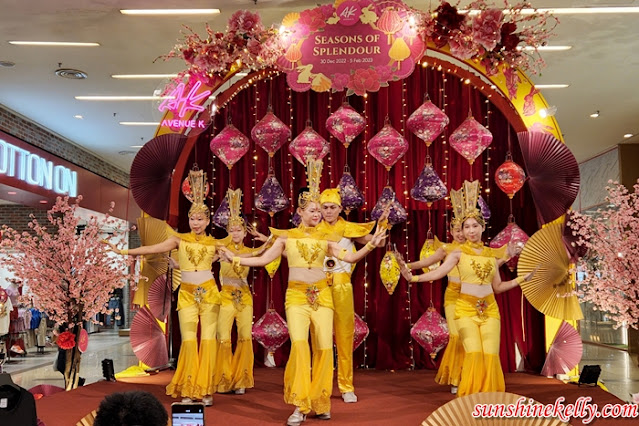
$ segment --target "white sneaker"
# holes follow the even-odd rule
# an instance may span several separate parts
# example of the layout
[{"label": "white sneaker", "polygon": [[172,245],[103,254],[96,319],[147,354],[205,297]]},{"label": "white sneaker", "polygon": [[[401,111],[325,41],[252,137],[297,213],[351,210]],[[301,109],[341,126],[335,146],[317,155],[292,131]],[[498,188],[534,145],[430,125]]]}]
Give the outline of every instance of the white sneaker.
[{"label": "white sneaker", "polygon": [[234,394],[239,395],[244,395],[246,391],[245,392],[245,388],[234,389]]},{"label": "white sneaker", "polygon": [[456,386],[452,386],[451,389],[451,394],[456,395],[458,390],[458,387]]},{"label": "white sneaker", "polygon": [[183,403],[193,403],[193,399],[192,399],[188,397],[183,397],[181,401]]},{"label": "white sneaker", "polygon": [[303,422],[306,420],[306,415],[302,413],[301,412],[299,408],[296,408],[292,415],[288,418],[287,422],[287,426],[298,426]]},{"label": "white sneaker", "polygon": [[342,397],[345,403],[356,403],[358,400],[357,396],[353,393],[355,392],[344,392],[346,393],[342,393]]},{"label": "white sneaker", "polygon": [[266,367],[271,367],[269,368],[276,367],[276,365],[274,359],[274,354],[271,352],[269,352],[266,357],[264,363]]},{"label": "white sneaker", "polygon": [[207,395],[202,398],[202,403],[206,406],[212,406],[213,404],[213,396],[211,395]]},{"label": "white sneaker", "polygon": [[316,417],[317,419],[324,420],[329,420],[331,419],[331,415],[330,412],[325,412],[327,413],[317,414]]}]

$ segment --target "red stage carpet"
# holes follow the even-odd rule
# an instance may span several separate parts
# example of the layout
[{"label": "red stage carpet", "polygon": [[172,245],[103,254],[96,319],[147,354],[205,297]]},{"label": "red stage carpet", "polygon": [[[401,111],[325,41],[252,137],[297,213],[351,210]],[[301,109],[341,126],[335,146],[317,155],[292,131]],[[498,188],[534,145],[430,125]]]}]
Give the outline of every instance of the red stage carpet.
[{"label": "red stage carpet", "polygon": [[[447,387],[437,385],[434,381],[435,371],[429,370],[390,372],[356,370],[355,381],[359,402],[355,404],[344,404],[338,392],[334,390],[332,402],[332,420],[328,423],[309,417],[304,424],[345,425],[419,425],[431,412],[454,398]],[[207,425],[283,425],[294,409],[283,402],[282,391],[283,368],[259,368],[255,370],[256,388],[247,391],[245,395],[215,395],[213,406],[206,409]],[[175,401],[164,394],[164,389],[173,372],[164,372],[157,375],[127,380],[127,382],[100,382],[68,392],[62,392],[37,401],[38,416],[49,426],[72,426],[88,413],[97,408],[104,396],[114,392],[132,390],[144,390],[152,393],[160,399],[170,412],[170,403]],[[566,385],[557,380],[520,373],[506,375],[507,392],[528,396],[542,403],[554,403],[559,396],[564,396],[568,404],[582,396],[590,396],[599,407],[607,403],[622,403],[619,399],[597,387],[578,387],[574,385]],[[592,424],[596,426],[638,424],[637,419],[597,419]],[[582,425],[581,421],[575,418],[571,425]]]}]

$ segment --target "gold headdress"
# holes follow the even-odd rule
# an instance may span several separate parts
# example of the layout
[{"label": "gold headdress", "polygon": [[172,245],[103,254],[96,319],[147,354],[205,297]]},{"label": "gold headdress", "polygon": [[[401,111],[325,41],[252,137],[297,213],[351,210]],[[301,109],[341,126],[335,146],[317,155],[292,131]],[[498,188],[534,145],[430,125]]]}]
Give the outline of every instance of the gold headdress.
[{"label": "gold headdress", "polygon": [[309,202],[315,202],[319,204],[320,200],[320,193],[319,189],[322,172],[323,161],[307,160],[307,171],[308,191],[299,195],[298,200],[298,206],[303,209],[305,209]]},{"label": "gold headdress", "polygon": [[210,218],[210,212],[208,207],[205,203],[205,197],[207,185],[207,179],[204,170],[190,170],[188,178],[191,191],[190,196],[186,197],[193,203],[188,214],[189,217],[197,213],[201,213],[205,215],[206,218]]},{"label": "gold headdress", "polygon": [[241,205],[242,193],[241,189],[232,190],[228,188],[227,193],[227,200],[229,208],[229,218],[227,226],[227,230],[230,230],[234,226],[239,226],[246,227],[245,221],[241,215]]},{"label": "gold headdress", "polygon": [[462,219],[464,221],[469,218],[474,218],[483,226],[485,223],[483,216],[477,206],[479,195],[479,181],[476,180],[472,182],[464,181],[464,207]]},{"label": "gold headdress", "polygon": [[454,227],[457,225],[461,225],[463,221],[464,209],[464,200],[463,187],[458,190],[450,190],[450,197],[453,210],[453,218],[450,225],[452,229]]},{"label": "gold headdress", "polygon": [[320,204],[328,203],[332,203],[341,206],[341,197],[338,188],[330,188],[325,190],[321,193],[320,200]]}]

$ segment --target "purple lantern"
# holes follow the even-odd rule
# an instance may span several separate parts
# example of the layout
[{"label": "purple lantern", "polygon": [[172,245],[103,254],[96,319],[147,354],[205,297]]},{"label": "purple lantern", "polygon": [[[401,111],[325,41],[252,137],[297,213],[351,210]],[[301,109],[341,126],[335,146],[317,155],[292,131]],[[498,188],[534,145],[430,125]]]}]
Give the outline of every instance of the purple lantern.
[{"label": "purple lantern", "polygon": [[355,209],[362,205],[364,201],[364,197],[360,189],[358,188],[354,178],[346,169],[340,181],[338,187],[341,199],[343,209],[345,210],[346,214],[349,214],[352,209]]},{"label": "purple lantern", "polygon": [[399,201],[397,199],[392,187],[386,186],[383,190],[381,195],[371,213],[371,220],[378,220],[381,216],[385,208],[390,204],[390,211],[388,219],[389,224],[393,225],[404,222],[406,221],[408,216],[406,211]]},{"label": "purple lantern", "polygon": [[350,144],[364,129],[366,125],[364,117],[361,115],[347,103],[344,103],[339,109],[330,115],[326,121],[326,129],[347,148],[348,148]]},{"label": "purple lantern", "polygon": [[291,136],[291,129],[287,126],[273,114],[271,106],[269,106],[266,115],[255,125],[251,131],[251,137],[258,145],[268,153],[269,157],[273,157],[276,151],[280,149],[289,139]]},{"label": "purple lantern", "polygon": [[409,130],[425,142],[428,148],[432,143],[442,132],[449,123],[449,118],[442,110],[436,107],[428,98],[420,107],[411,114],[406,123]]},{"label": "purple lantern", "polygon": [[211,220],[214,225],[220,228],[225,229],[227,228],[228,222],[230,215],[230,211],[227,199],[225,196],[220,205],[212,216]]},{"label": "purple lantern", "polygon": [[491,212],[487,202],[486,202],[484,198],[480,195],[478,199],[478,203],[482,216],[483,217],[485,221],[489,220],[491,216]]},{"label": "purple lantern", "polygon": [[253,338],[257,341],[270,353],[275,352],[289,337],[287,325],[283,318],[273,309],[269,309],[253,326],[252,331]]},{"label": "purple lantern", "polygon": [[410,192],[411,197],[417,201],[426,202],[429,208],[432,204],[432,203],[444,198],[448,193],[447,188],[434,170],[431,163],[427,162]]},{"label": "purple lantern", "polygon": [[268,213],[272,218],[274,214],[286,209],[289,205],[289,201],[277,179],[276,179],[274,175],[269,174],[266,179],[262,187],[256,196],[255,205],[257,209]]},{"label": "purple lantern", "polygon": [[307,159],[320,160],[326,156],[329,152],[329,143],[312,128],[309,120],[306,127],[289,145],[289,150],[297,160],[305,166]]},{"label": "purple lantern", "polygon": [[450,136],[450,145],[472,165],[477,157],[492,143],[493,137],[491,132],[479,123],[470,115]]},{"label": "purple lantern", "polygon": [[411,337],[417,341],[430,355],[434,361],[437,355],[448,343],[449,337],[449,333],[446,321],[432,306],[419,318],[410,331]]}]

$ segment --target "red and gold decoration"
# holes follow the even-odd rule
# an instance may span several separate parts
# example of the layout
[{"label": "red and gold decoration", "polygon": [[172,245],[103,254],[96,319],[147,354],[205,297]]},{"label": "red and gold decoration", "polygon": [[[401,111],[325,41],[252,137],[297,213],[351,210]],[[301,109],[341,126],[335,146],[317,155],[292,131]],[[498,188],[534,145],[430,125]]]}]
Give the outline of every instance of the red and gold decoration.
[{"label": "red and gold decoration", "polygon": [[324,158],[329,152],[329,143],[313,129],[310,120],[306,122],[306,127],[289,145],[289,150],[294,157],[302,164],[305,166],[309,159],[318,161]]},{"label": "red and gold decoration", "polygon": [[[529,237],[515,222],[514,216],[510,215],[508,219],[508,223],[506,227],[497,234],[491,241],[489,245],[493,248],[498,248],[508,244],[513,245],[519,248],[523,248],[525,244],[529,239]],[[517,255],[509,259],[506,264],[511,271],[514,271],[517,267],[519,256]]]},{"label": "red and gold decoration", "polygon": [[219,134],[212,138],[210,144],[210,148],[213,153],[225,163],[229,170],[232,169],[233,165],[248,152],[250,144],[249,139],[232,124],[229,117],[227,124]]},{"label": "red and gold decoration", "polygon": [[251,130],[251,136],[255,143],[265,150],[271,158],[291,137],[291,129],[283,123],[273,112],[271,106],[269,106],[265,115]]},{"label": "red and gold decoration", "polygon": [[408,142],[392,125],[388,116],[385,120],[383,128],[368,142],[367,149],[376,160],[385,166],[389,172],[392,167],[408,150]]},{"label": "red and gold decoration", "polygon": [[353,352],[359,347],[369,334],[369,328],[359,315],[355,313],[354,316],[354,325],[353,348]]},{"label": "red and gold decoration", "polygon": [[353,108],[348,103],[344,103],[338,110],[331,114],[326,121],[326,129],[347,148],[354,139],[363,132],[366,124],[363,116],[362,116]]},{"label": "red and gold decoration", "polygon": [[508,152],[505,162],[498,167],[495,173],[495,182],[500,189],[511,199],[524,185],[526,178],[523,168],[517,164],[512,160],[512,156],[510,152]]},{"label": "red and gold decoration", "polygon": [[428,97],[423,104],[413,112],[406,122],[407,128],[420,139],[424,141],[428,148],[432,143],[443,131],[449,122],[448,116],[436,106],[435,106]]},{"label": "red and gold decoration", "polygon": [[461,155],[472,165],[477,157],[492,143],[493,138],[492,133],[478,122],[469,114],[468,118],[450,135],[450,146]]},{"label": "red and gold decoration", "polygon": [[253,326],[252,331],[253,338],[257,341],[270,353],[275,352],[289,337],[287,325],[283,318],[273,309],[269,309]]},{"label": "red and gold decoration", "polygon": [[446,321],[437,311],[432,305],[426,311],[412,327],[410,333],[411,337],[415,340],[429,353],[430,357],[434,360],[439,352],[447,346],[449,338],[449,333]]}]

